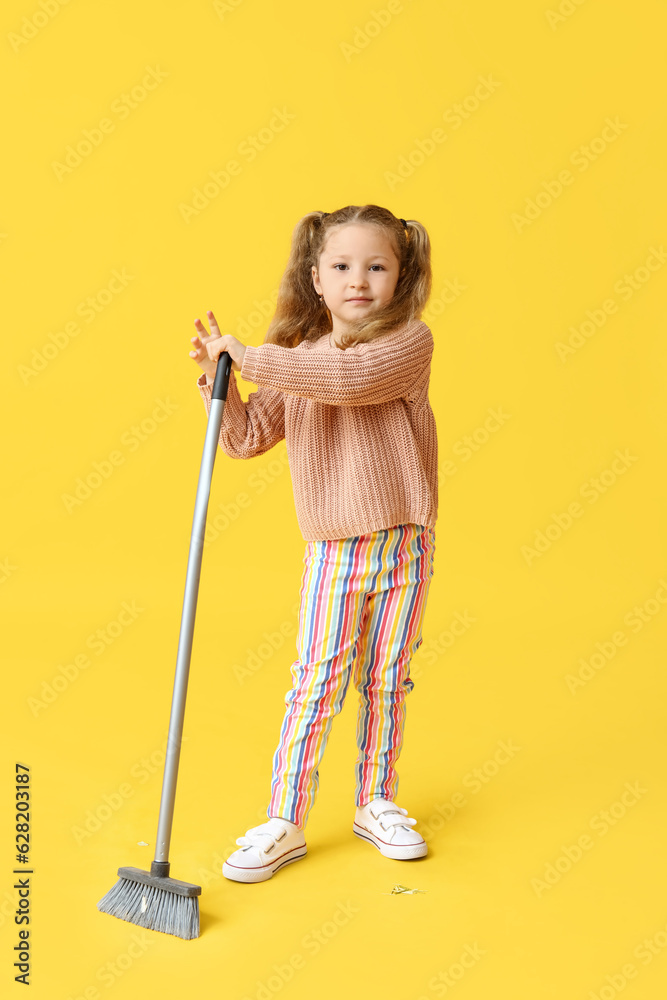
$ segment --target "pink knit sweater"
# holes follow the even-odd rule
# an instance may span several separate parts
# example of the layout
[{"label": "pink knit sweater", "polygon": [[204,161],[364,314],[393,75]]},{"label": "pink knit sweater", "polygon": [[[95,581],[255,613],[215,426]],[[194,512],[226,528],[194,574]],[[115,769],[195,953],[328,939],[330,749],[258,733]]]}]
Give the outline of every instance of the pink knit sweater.
[{"label": "pink knit sweater", "polygon": [[[422,320],[414,319],[371,342],[343,349],[330,345],[328,332],[315,341],[303,341],[292,349],[269,343],[247,346],[240,376],[260,387],[243,401],[232,369],[220,434],[220,446],[231,458],[247,458],[262,454],[285,437],[299,527],[305,541],[346,538],[405,523],[435,526],[438,511],[437,438],[435,419],[428,398],[431,359],[434,346],[432,332]],[[211,387],[204,373],[196,380],[208,414],[211,401]]]}]

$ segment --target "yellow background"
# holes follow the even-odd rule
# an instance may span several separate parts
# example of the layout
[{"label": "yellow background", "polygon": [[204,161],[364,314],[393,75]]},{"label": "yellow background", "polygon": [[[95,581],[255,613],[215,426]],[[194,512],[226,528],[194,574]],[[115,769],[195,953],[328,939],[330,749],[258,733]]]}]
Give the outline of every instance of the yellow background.
[{"label": "yellow background", "polygon": [[[3,5],[3,192],[0,247],[4,285],[2,602],[3,610],[0,956],[3,995],[24,995],[13,979],[13,797],[15,761],[31,766],[33,800],[32,997],[272,997],[509,998],[664,998],[667,979],[665,824],[665,346],[665,199],[664,6],[651,0],[559,3],[286,3],[271,2],[106,4],[46,1]],[[244,463],[218,452],[208,516],[217,523],[204,554],[171,857],[173,876],[202,884],[202,936],[191,942],[136,929],[95,909],[122,865],[150,866],[205,412],[189,352],[194,318],[213,308],[223,329],[254,345],[263,341],[295,222],[307,212],[370,202],[425,223],[433,244],[433,297],[424,317],[436,338],[430,395],[439,431],[441,486],[435,569],[408,712],[399,797],[430,841],[427,860],[391,862],[352,835],[355,695],[334,724],[307,830],[308,858],[258,886],[223,879],[219,865],[248,827],[262,821],[289,676],[304,544],[296,520],[284,445]],[[232,158],[242,167],[188,222],[182,208]],[[610,300],[616,309],[562,361],[557,348]],[[56,166],[87,132],[100,141],[67,172]],[[79,505],[65,502],[97,464],[108,473]],[[89,637],[108,629],[113,641],[96,653]],[[153,68],[152,88],[122,102]],[[254,160],[242,152],[252,135],[264,136]],[[277,109],[294,117],[267,133]],[[588,681],[567,684],[594,657]],[[517,750],[494,763],[501,741]],[[397,882],[422,893],[391,894]],[[262,665],[243,676],[251,653]],[[87,297],[101,308],[89,322]]]}]

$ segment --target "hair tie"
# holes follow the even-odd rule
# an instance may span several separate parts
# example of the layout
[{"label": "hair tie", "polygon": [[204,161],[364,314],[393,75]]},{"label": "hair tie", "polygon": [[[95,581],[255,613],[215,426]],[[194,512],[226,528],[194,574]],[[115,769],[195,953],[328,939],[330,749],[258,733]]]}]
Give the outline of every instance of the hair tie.
[{"label": "hair tie", "polygon": [[323,218],[329,215],[331,213],[325,212],[323,212],[321,217]]}]

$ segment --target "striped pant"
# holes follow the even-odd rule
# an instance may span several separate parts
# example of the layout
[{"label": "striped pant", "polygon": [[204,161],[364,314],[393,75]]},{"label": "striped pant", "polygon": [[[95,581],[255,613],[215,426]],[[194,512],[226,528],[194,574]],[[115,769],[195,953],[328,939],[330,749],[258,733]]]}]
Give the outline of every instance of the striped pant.
[{"label": "striped pant", "polygon": [[422,642],[421,630],[433,568],[436,535],[432,527],[408,523],[349,538],[306,542],[297,643],[298,658],[291,665],[293,687],[286,695],[286,710],[273,763],[270,803],[266,815],[287,819],[303,828],[319,787],[318,769],[334,716],[341,710],[351,675],[359,695],[355,801],[358,807],[378,797],[394,801],[399,781],[395,766],[402,746],[406,696],[415,686],[409,674],[410,660]]}]

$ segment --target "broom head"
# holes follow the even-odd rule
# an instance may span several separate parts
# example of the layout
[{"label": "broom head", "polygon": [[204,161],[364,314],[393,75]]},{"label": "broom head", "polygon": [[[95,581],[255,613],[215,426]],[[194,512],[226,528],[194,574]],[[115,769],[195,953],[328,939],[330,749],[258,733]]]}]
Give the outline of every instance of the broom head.
[{"label": "broom head", "polygon": [[153,861],[150,872],[132,867],[122,867],[118,869],[119,880],[96,905],[99,910],[139,926],[187,939],[197,938],[199,934],[199,904],[198,897],[201,893],[201,886],[169,878],[169,863]]}]

